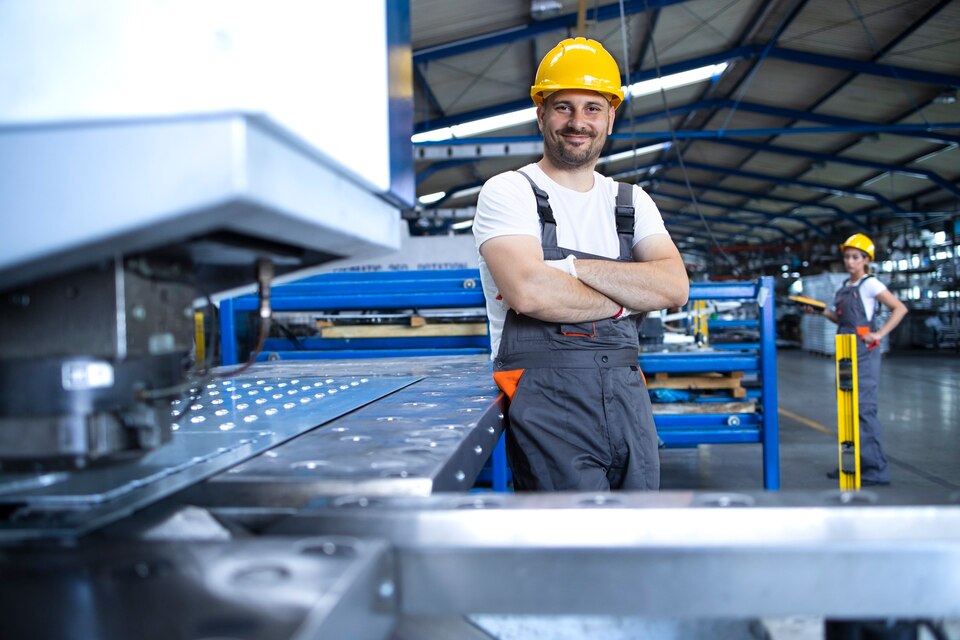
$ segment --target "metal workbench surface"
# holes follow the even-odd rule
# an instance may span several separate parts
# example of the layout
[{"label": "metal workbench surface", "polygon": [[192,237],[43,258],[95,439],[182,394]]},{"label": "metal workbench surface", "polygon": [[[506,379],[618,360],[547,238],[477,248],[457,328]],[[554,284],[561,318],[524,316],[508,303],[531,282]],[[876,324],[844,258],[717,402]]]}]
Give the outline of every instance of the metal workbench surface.
[{"label": "metal workbench surface", "polygon": [[0,474],[0,504],[7,504],[8,516],[0,525],[0,539],[82,535],[211,477],[214,492],[257,491],[264,502],[269,494],[288,502],[307,497],[361,492],[382,495],[426,495],[439,490],[468,490],[502,433],[504,415],[489,373],[489,361],[482,357],[471,357],[256,365],[235,376],[227,369],[206,385],[199,397],[173,410],[174,432],[173,441],[140,458],[77,471]]}]

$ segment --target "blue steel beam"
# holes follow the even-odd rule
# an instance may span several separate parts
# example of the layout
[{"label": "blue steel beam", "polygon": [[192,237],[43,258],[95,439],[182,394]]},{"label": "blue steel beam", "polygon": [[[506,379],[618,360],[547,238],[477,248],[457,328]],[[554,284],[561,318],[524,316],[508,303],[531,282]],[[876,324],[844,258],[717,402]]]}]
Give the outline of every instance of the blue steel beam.
[{"label": "blue steel beam", "polygon": [[[738,110],[746,111],[790,119],[822,123],[839,127],[836,132],[882,132],[906,137],[921,138],[935,143],[952,144],[960,144],[960,136],[941,133],[929,129],[924,125],[912,125],[906,128],[900,126],[890,128],[894,123],[874,123],[807,111],[803,111],[746,102],[737,103],[733,100],[721,99],[699,100],[685,105],[670,106],[670,116],[684,115],[702,110],[732,108],[736,106]],[[666,115],[661,109],[637,116],[630,120],[618,120],[619,125],[625,127],[666,119]],[[936,129],[959,128],[955,122],[952,126],[940,123],[933,124]],[[791,131],[798,131],[792,128],[782,127]],[[882,130],[876,127],[888,127]]]},{"label": "blue steel beam", "polygon": [[[453,115],[443,118],[419,123],[414,126],[415,133],[437,129],[483,118],[500,115],[534,106],[528,96],[521,99]],[[660,75],[665,76],[724,62],[730,62],[750,57],[755,54],[752,47],[740,47],[735,49],[728,50],[662,66]],[[655,68],[644,70],[631,70],[631,82],[635,83],[659,77]]]},{"label": "blue steel beam", "polygon": [[[811,54],[773,47],[769,52],[770,56],[836,69],[894,77],[941,86],[960,87],[960,76],[927,72],[900,67],[893,68],[889,65],[862,62],[839,57]],[[662,66],[660,75],[664,76],[723,62],[731,62],[742,59],[751,59],[761,55],[764,50],[760,45],[747,45]],[[527,97],[521,99],[419,124],[415,125],[415,132],[420,132],[513,111],[531,106]],[[631,82],[637,82],[654,78],[658,75],[655,69],[631,71]],[[670,110],[671,114],[687,112],[689,108],[681,106]],[[662,113],[639,116],[645,118],[663,117]]]},{"label": "blue steel beam", "polygon": [[[751,199],[762,199],[797,206],[816,206],[825,209],[863,229],[869,231],[867,226],[855,216],[833,205],[815,204],[785,197],[768,194],[758,194],[754,192],[746,191],[713,185],[708,185],[696,183],[691,183],[693,187],[709,191],[714,191]],[[660,177],[659,181],[685,186],[685,182]]]},{"label": "blue steel beam", "polygon": [[419,68],[414,65],[413,70],[415,81],[423,95],[427,104],[428,109],[440,114],[440,117],[444,117],[445,113],[437,98],[431,89],[426,79]]},{"label": "blue steel beam", "polygon": [[[871,199],[888,207],[892,212],[903,213],[903,209],[893,201],[878,193],[873,191],[858,189],[853,189],[821,183],[793,179],[781,176],[752,172],[730,167],[724,167],[685,160],[685,167],[762,181],[790,185],[808,189],[812,191],[827,193],[832,195]],[[663,164],[665,168],[672,168],[678,164],[675,160]]]},{"label": "blue steel beam", "polygon": [[[697,233],[704,233],[704,228],[702,222],[696,214],[677,212],[673,210],[665,208],[660,208],[661,214],[669,214],[664,216],[666,226],[671,229],[678,229],[682,234]],[[723,230],[721,231],[715,231],[715,235],[723,236],[728,239],[735,237],[748,237],[762,241],[764,237],[757,234],[744,233],[740,231]],[[748,225],[741,221],[737,221],[735,225],[747,227],[753,225]],[[670,217],[675,215],[684,218],[683,222]]]},{"label": "blue steel beam", "polygon": [[714,139],[712,142],[753,150],[805,158],[819,162],[844,164],[877,170],[883,172],[889,172],[925,178],[960,197],[960,188],[932,171],[923,169],[893,165],[867,160],[814,152],[805,150],[733,139]]},{"label": "blue steel beam", "polygon": [[[864,121],[818,113],[757,104],[741,102],[738,106],[740,110],[793,119],[824,123],[838,127],[851,127],[850,131],[870,131],[869,127],[888,126],[896,123],[889,123],[881,125]],[[895,129],[876,129],[877,132],[884,132],[907,137],[922,138],[936,143],[955,144],[960,144],[960,136],[939,133],[935,133],[933,129],[925,130],[913,130],[909,128],[899,128]],[[715,100],[707,107],[726,108],[733,107],[735,101],[727,100]],[[958,128],[955,123],[953,127],[934,122],[932,126],[938,129]]]},{"label": "blue steel beam", "polygon": [[[882,60],[884,56],[898,47],[908,38],[932,20],[945,8],[951,4],[953,0],[941,0],[936,4],[928,7],[925,13],[920,16],[878,50],[874,54],[870,62],[876,63]],[[849,72],[846,78],[835,84],[831,90],[824,94],[813,104],[807,108],[807,112],[815,112],[848,85],[858,75],[854,72]],[[851,144],[842,149],[834,149],[833,154],[838,155],[853,145]],[[910,112],[892,119],[891,121],[899,121],[905,118]],[[921,109],[919,107],[912,112],[915,113]]]},{"label": "blue steel beam", "polygon": [[[426,63],[435,60],[459,55],[486,48],[528,39],[547,33],[574,28],[577,24],[578,14],[574,12],[541,21],[533,21],[524,25],[512,27],[459,40],[414,50],[413,55],[414,64]],[[683,3],[690,0],[628,0],[623,3],[624,14],[628,15],[660,9],[669,6]],[[586,18],[590,21],[600,22],[620,18],[620,2],[603,5],[587,11]]]},{"label": "blue steel beam", "polygon": [[[698,203],[702,205],[724,209],[729,211],[749,213],[770,221],[778,219],[793,220],[801,223],[818,235],[824,236],[828,235],[822,229],[803,216],[786,214],[778,214],[738,205],[732,205],[700,197],[695,200],[690,197],[658,192],[652,192],[651,196],[670,199],[693,204]],[[661,181],[686,187],[686,183],[682,181],[663,179]],[[711,187],[691,182],[691,188],[702,189],[710,189]],[[798,237],[791,235],[792,239],[799,241]]]},{"label": "blue steel beam", "polygon": [[[769,224],[749,222],[726,216],[706,216],[708,223],[712,222],[742,226],[748,228],[764,228],[796,241],[799,241],[793,234],[781,228]],[[661,213],[666,213],[683,218],[691,219],[701,221],[700,216],[696,214],[683,212],[664,208],[660,208]],[[757,238],[763,240],[763,238],[754,234],[741,234]]]},{"label": "blue steel beam", "polygon": [[[704,231],[702,224],[682,223],[673,221],[664,223],[672,235],[682,235],[686,236],[695,235]],[[736,232],[724,231],[713,229],[713,235],[728,241],[734,238],[742,237],[746,234]],[[765,239],[760,236],[752,235],[751,233],[750,237],[760,240]],[[681,239],[674,239],[680,243],[685,242]],[[700,239],[705,242],[705,239]]]},{"label": "blue steel beam", "polygon": [[937,130],[956,129],[960,128],[960,123],[956,122],[947,123],[913,124],[886,124],[872,123],[837,125],[814,127],[781,127],[734,129],[654,131],[635,131],[630,133],[610,134],[611,139],[630,139],[640,137],[655,140],[713,139],[731,137],[765,137],[785,135],[799,135],[833,133],[922,133]]},{"label": "blue steel beam", "polygon": [[921,70],[882,63],[865,62],[847,58],[778,47],[773,47],[769,52],[769,57],[808,65],[878,76],[945,87],[960,88],[960,76]]}]

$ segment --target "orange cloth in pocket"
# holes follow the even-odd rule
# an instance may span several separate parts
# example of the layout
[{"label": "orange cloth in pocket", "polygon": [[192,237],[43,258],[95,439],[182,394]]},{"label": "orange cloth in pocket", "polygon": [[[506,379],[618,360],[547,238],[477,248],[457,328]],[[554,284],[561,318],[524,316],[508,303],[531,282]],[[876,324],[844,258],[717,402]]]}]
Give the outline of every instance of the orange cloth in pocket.
[{"label": "orange cloth in pocket", "polygon": [[512,400],[521,377],[525,369],[515,369],[517,370],[497,371],[493,373],[494,380],[498,387],[507,395],[508,399]]}]

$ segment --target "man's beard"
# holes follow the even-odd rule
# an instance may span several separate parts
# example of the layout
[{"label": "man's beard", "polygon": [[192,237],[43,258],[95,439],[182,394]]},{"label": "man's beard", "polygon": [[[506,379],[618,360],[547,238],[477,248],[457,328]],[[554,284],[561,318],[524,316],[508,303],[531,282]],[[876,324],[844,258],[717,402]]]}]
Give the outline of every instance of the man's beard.
[{"label": "man's beard", "polygon": [[[593,166],[598,159],[604,143],[603,139],[598,142],[599,135],[588,131],[581,131],[570,129],[565,129],[560,131],[554,136],[545,139],[545,150],[551,161],[560,168],[569,169],[577,169],[587,165]],[[571,146],[564,141],[563,136],[569,134],[590,136],[590,141],[578,147]]]}]

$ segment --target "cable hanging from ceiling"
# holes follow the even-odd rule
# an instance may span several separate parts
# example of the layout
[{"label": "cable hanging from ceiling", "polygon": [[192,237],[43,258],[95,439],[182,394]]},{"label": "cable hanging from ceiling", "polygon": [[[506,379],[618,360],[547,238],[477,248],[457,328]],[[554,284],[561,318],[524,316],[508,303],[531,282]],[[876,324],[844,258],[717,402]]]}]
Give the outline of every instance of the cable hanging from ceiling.
[{"label": "cable hanging from ceiling", "polygon": [[[667,100],[665,88],[661,85],[659,92],[663,109],[671,139],[671,149],[675,150],[686,188],[696,213],[708,235],[719,254],[728,264],[737,276],[741,275],[739,266],[733,258],[725,252],[702,212],[697,198],[694,192],[683,158],[683,154],[678,145],[678,140]],[[627,33],[627,22],[624,4],[624,0],[619,0],[621,37],[623,45],[624,65],[626,76],[627,86],[630,86],[630,64],[629,43]],[[656,72],[658,79],[662,76],[658,52],[652,28],[652,21],[647,17],[646,22],[646,27]],[[628,107],[629,121],[633,122],[633,100],[631,96]],[[649,10],[647,0],[643,0],[644,15],[649,16]],[[631,136],[632,150],[636,149],[636,137]],[[634,171],[637,171],[637,158],[634,154]]]}]

